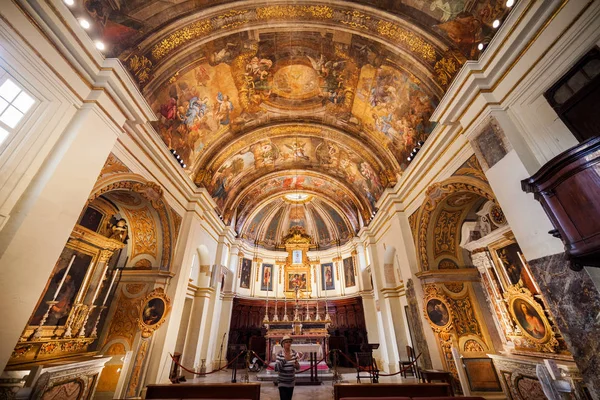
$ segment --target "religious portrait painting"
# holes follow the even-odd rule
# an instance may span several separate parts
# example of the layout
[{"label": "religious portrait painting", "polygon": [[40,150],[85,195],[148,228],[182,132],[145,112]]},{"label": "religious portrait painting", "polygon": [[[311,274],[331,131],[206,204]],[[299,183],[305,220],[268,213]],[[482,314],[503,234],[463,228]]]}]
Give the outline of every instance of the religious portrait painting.
[{"label": "religious portrait painting", "polygon": [[450,314],[447,306],[444,302],[437,298],[433,298],[428,301],[426,305],[426,309],[427,315],[430,321],[434,324],[440,327],[446,326],[450,321]]},{"label": "religious portrait painting", "polygon": [[250,285],[250,281],[252,265],[252,260],[250,259],[243,258],[241,263],[240,282],[240,287],[242,288],[249,289]]},{"label": "religious portrait painting", "polygon": [[264,291],[272,291],[273,289],[272,275],[273,273],[273,264],[263,264],[262,267],[262,271],[261,290]]},{"label": "religious portrait painting", "polygon": [[334,270],[333,263],[327,263],[321,264],[322,280],[322,290],[335,290],[334,277]]},{"label": "religious portrait painting", "polygon": [[354,258],[350,257],[343,260],[344,273],[345,283],[345,287],[348,288],[356,286],[355,274],[354,273],[353,259]]},{"label": "religious portrait painting", "polygon": [[145,305],[142,314],[142,320],[144,324],[151,326],[157,324],[161,320],[165,313],[165,309],[166,309],[164,300],[161,298],[151,298]]},{"label": "religious portrait painting", "polygon": [[509,286],[519,285],[525,287],[534,294],[537,293],[537,289],[534,285],[527,266],[525,263],[521,250],[518,244],[514,240],[507,243],[505,242],[495,249],[496,258],[503,275]]},{"label": "religious portrait painting", "polygon": [[546,336],[547,330],[546,325],[544,322],[544,317],[541,316],[537,308],[531,302],[532,300],[521,298],[517,298],[511,303],[510,310],[521,330],[527,335],[537,340],[543,340]]},{"label": "religious portrait painting", "polygon": [[146,295],[141,302],[140,313],[137,322],[142,331],[142,337],[149,337],[165,322],[167,315],[170,310],[170,300],[162,288],[157,288]]},{"label": "religious portrait painting", "polygon": [[308,286],[309,279],[307,271],[287,271],[287,280],[286,282],[288,291],[293,291],[297,288],[302,291],[306,291]]},{"label": "religious portrait painting", "polygon": [[51,276],[47,287],[30,321],[30,325],[39,325],[45,313],[50,309],[48,316],[45,322],[45,326],[64,326],[69,315],[93,258],[93,256],[67,247],[65,247],[59,259],[56,264]]}]

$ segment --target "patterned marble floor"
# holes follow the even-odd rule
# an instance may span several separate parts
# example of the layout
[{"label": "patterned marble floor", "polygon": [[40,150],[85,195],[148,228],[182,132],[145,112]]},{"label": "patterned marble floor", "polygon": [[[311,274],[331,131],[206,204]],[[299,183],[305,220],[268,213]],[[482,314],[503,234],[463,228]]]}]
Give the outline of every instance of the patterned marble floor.
[{"label": "patterned marble floor", "polygon": [[[296,386],[294,393],[293,400],[329,400],[333,399],[333,389],[332,382],[328,381],[319,386]],[[187,382],[207,383],[222,382],[230,382],[231,378],[231,372],[227,371],[222,371],[208,376],[204,378],[197,378]],[[278,388],[269,382],[261,382],[261,400],[279,400],[279,395]],[[417,382],[415,378],[409,378],[404,379],[397,375],[393,377],[381,377],[379,382],[384,383]],[[356,382],[356,375],[355,370],[346,368],[340,368],[343,378],[343,382],[348,382],[352,383]],[[249,373],[249,382],[257,382],[256,373]],[[238,379],[242,378],[243,372],[238,373]]]}]

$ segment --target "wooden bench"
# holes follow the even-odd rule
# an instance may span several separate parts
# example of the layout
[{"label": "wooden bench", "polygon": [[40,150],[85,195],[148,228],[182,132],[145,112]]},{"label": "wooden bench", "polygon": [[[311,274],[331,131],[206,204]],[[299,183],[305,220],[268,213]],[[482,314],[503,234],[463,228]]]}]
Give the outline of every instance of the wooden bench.
[{"label": "wooden bench", "polygon": [[377,384],[334,384],[334,399],[338,400],[346,398],[411,398],[434,397],[451,397],[451,387],[446,383],[430,383],[384,384],[379,383]]},{"label": "wooden bench", "polygon": [[238,383],[234,384],[228,383],[217,383],[213,384],[153,384],[147,386],[146,399],[167,399],[171,400],[180,399],[232,399],[239,400],[260,400],[260,383]]}]

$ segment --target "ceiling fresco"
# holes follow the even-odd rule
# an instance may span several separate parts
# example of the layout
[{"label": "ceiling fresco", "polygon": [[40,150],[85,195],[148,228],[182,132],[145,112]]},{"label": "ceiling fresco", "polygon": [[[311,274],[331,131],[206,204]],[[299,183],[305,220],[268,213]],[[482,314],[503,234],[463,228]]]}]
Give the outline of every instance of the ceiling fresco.
[{"label": "ceiling fresco", "polygon": [[345,184],[330,177],[310,171],[291,171],[272,174],[258,180],[252,185],[240,191],[239,196],[234,196],[240,201],[225,205],[226,210],[234,210],[238,213],[236,226],[239,231],[249,216],[257,208],[263,204],[267,204],[287,193],[294,193],[300,191],[321,199],[327,199],[329,204],[335,204],[354,227],[359,227],[359,218],[366,220],[369,216],[369,206],[361,202],[357,195],[352,192]]},{"label": "ceiling fresco", "polygon": [[[478,44],[489,42],[494,34],[493,21],[504,19],[509,11],[504,1],[424,0],[370,0],[338,1],[325,4],[307,0],[234,1],[214,0],[83,0],[70,9],[76,17],[86,16],[92,23],[90,38],[102,38],[107,47],[105,55],[120,58],[132,75],[157,116],[153,126],[169,149],[174,149],[183,158],[187,175],[211,195],[226,224],[235,218],[237,233],[256,238],[249,226],[261,227],[260,242],[274,243],[291,222],[310,228],[322,244],[351,236],[369,221],[384,190],[397,184],[408,164],[407,157],[418,142],[425,141],[436,126],[429,118],[464,61],[479,58]],[[280,211],[275,204],[287,204],[281,196],[300,190],[311,195],[311,200],[293,212]]]},{"label": "ceiling fresco", "polygon": [[287,234],[292,227],[301,226],[313,239],[315,245],[322,249],[328,248],[338,244],[343,245],[355,235],[355,229],[342,211],[315,197],[310,197],[307,201],[299,202],[288,201],[280,196],[257,210],[254,214],[240,229],[241,238],[253,244],[258,244],[269,249],[275,249],[280,246],[282,237]]}]

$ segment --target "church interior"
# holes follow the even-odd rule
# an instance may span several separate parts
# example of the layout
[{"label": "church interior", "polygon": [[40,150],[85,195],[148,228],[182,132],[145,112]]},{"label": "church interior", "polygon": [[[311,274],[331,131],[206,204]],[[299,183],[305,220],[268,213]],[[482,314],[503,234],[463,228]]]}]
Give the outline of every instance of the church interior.
[{"label": "church interior", "polygon": [[431,389],[474,398],[527,400],[600,399],[600,83],[600,0],[0,0],[0,297],[2,304],[0,331],[0,399],[76,399],[185,398],[188,389],[198,398],[275,400],[273,363],[287,335],[301,356],[295,399],[423,397]]}]

